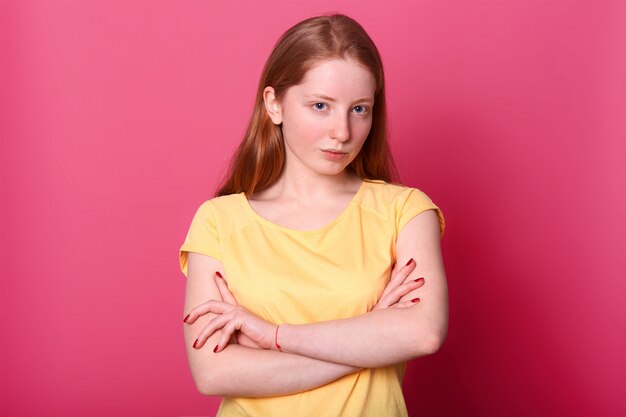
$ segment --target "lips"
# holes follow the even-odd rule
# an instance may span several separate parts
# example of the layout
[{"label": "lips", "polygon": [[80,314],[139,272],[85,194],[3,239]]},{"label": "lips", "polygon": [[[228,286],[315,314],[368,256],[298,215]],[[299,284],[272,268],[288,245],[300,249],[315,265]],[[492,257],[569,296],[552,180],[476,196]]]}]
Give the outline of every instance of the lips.
[{"label": "lips", "polygon": [[322,152],[324,156],[327,160],[334,161],[340,161],[345,159],[347,154],[346,152],[340,152],[328,150],[322,150]]}]

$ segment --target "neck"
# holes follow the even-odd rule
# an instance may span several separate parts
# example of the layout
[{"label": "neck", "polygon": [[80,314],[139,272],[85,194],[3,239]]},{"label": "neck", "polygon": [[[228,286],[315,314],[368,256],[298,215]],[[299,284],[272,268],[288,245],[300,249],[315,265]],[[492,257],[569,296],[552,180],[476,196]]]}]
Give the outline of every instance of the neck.
[{"label": "neck", "polygon": [[316,176],[297,174],[290,174],[285,170],[281,176],[267,191],[268,197],[271,193],[271,198],[278,197],[292,199],[303,202],[319,202],[320,200],[336,198],[337,194],[348,192],[356,192],[362,180],[355,174],[346,170],[339,174],[333,175],[316,175]]}]

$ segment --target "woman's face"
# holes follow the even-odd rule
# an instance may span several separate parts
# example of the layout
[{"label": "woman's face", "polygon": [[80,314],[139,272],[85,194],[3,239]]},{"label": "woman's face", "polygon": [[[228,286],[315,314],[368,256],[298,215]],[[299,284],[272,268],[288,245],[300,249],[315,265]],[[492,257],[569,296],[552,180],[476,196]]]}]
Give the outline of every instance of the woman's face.
[{"label": "woman's face", "polygon": [[286,90],[280,102],[275,102],[277,111],[271,117],[276,124],[281,123],[285,143],[287,168],[311,170],[319,174],[331,175],[341,173],[358,154],[371,129],[375,90],[376,86],[375,79],[371,72],[354,60],[335,59],[321,62],[307,72],[302,83]]}]

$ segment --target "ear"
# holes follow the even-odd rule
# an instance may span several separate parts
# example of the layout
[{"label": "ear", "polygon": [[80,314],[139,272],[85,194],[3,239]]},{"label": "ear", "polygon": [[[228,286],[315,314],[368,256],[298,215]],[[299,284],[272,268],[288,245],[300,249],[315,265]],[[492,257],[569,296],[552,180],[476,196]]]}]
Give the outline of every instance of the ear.
[{"label": "ear", "polygon": [[279,102],[276,98],[274,88],[269,86],[264,89],[263,93],[263,97],[265,105],[266,110],[273,123],[276,125],[281,125],[282,121],[281,107]]}]

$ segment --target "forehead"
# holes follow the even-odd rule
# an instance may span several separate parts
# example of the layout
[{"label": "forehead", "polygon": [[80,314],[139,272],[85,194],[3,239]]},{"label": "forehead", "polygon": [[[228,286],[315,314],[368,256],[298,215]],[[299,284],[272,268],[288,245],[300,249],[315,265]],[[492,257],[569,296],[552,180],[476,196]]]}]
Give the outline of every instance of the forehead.
[{"label": "forehead", "polygon": [[320,94],[347,100],[356,98],[367,97],[374,97],[376,86],[375,78],[371,72],[357,61],[350,59],[336,59],[332,60],[322,61],[311,68],[306,74],[302,82],[298,85],[292,87],[293,93],[300,95],[305,95]]}]

